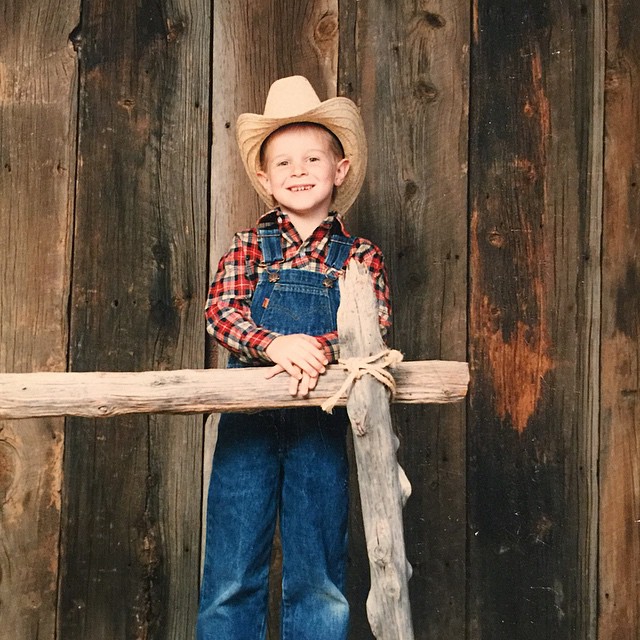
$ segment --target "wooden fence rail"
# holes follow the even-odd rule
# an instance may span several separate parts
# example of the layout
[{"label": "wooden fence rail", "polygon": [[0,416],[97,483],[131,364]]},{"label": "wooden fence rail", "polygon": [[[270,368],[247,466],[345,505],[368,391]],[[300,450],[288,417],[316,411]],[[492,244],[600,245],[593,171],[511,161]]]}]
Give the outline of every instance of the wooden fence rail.
[{"label": "wooden fence rail", "polygon": [[[306,399],[289,395],[286,375],[266,380],[264,368],[127,372],[96,372],[0,374],[0,418],[9,419],[60,416],[107,417],[124,414],[147,413],[195,413],[251,410],[293,406],[319,406],[339,390],[345,375],[340,365],[330,365],[315,390]],[[393,371],[397,387],[394,402],[414,404],[456,402],[464,398],[469,380],[468,363],[444,361],[401,362]],[[347,403],[343,397],[338,404],[343,406]]]}]

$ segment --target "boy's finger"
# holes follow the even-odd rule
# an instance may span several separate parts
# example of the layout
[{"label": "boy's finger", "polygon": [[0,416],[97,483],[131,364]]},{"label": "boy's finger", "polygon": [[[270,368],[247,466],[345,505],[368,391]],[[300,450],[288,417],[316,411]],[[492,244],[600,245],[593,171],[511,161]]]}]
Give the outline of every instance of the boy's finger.
[{"label": "boy's finger", "polygon": [[308,374],[304,374],[298,385],[298,396],[303,398],[307,396],[309,392],[310,386],[313,379]]},{"label": "boy's finger", "polygon": [[309,351],[305,351],[300,353],[299,353],[295,360],[296,364],[301,367],[304,371],[310,375],[315,376],[326,371],[326,366],[328,363],[323,352]]},{"label": "boy's finger", "polygon": [[303,360],[300,360],[295,363],[299,366],[303,373],[311,377],[317,377],[319,374],[324,372],[324,367],[316,363]]},{"label": "boy's finger", "polygon": [[319,360],[326,360],[326,356],[322,345],[317,339],[311,336],[303,334],[300,334],[299,337],[301,339],[300,343],[300,347],[305,349],[304,350],[309,353],[313,353]]},{"label": "boy's finger", "polygon": [[292,376],[290,377],[289,386],[289,392],[291,396],[296,396],[298,393],[299,381],[300,380]]},{"label": "boy's finger", "polygon": [[313,377],[309,379],[309,388],[308,386],[309,391],[310,391],[316,388],[316,387],[319,377]]},{"label": "boy's finger", "polygon": [[315,345],[311,345],[309,342],[308,346],[312,348],[306,351],[311,354],[314,358],[324,365],[328,364],[328,359],[322,346],[318,343]]},{"label": "boy's finger", "polygon": [[268,368],[264,375],[265,379],[269,379],[274,377],[279,374],[284,372],[285,370],[283,366],[279,364],[277,364],[273,366]]},{"label": "boy's finger", "polygon": [[302,374],[301,369],[297,364],[291,361],[285,361],[275,366],[281,366],[285,372],[289,374],[293,378],[297,380],[301,378]]}]

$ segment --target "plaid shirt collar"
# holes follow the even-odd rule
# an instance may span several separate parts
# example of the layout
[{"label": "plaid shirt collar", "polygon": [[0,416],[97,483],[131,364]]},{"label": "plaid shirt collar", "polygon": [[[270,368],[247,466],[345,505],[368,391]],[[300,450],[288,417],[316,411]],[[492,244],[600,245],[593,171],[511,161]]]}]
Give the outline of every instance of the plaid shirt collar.
[{"label": "plaid shirt collar", "polygon": [[294,249],[296,253],[307,254],[310,259],[318,261],[324,253],[331,234],[332,229],[339,232],[345,236],[350,237],[339,215],[334,211],[330,211],[328,215],[309,237],[304,242],[287,214],[276,208],[259,217],[258,225],[272,220],[277,223],[283,235],[285,254]]}]

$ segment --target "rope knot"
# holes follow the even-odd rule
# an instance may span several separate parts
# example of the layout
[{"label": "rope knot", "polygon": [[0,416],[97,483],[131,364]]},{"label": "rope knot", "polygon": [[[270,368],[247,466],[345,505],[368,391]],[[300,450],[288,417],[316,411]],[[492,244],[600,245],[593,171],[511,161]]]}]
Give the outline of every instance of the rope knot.
[{"label": "rope knot", "polygon": [[355,357],[338,360],[338,364],[343,368],[347,375],[340,389],[320,406],[326,412],[331,413],[336,404],[345,392],[347,399],[354,384],[366,374],[371,375],[388,388],[393,396],[396,389],[395,379],[387,369],[401,362],[403,358],[402,352],[388,349],[369,357]]}]

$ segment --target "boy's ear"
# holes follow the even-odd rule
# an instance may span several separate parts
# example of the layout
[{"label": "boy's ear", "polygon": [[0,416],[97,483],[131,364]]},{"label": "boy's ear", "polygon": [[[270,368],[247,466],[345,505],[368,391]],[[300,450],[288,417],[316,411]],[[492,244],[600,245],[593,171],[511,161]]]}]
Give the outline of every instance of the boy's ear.
[{"label": "boy's ear", "polygon": [[350,161],[346,158],[342,158],[338,163],[336,167],[336,172],[334,182],[334,186],[341,186],[345,179],[350,167]]},{"label": "boy's ear", "polygon": [[269,179],[265,172],[259,170],[256,174],[260,182],[269,195],[273,195],[270,185]]}]

